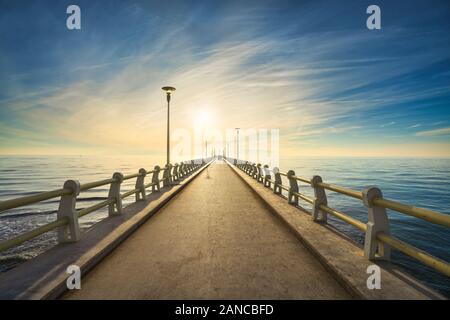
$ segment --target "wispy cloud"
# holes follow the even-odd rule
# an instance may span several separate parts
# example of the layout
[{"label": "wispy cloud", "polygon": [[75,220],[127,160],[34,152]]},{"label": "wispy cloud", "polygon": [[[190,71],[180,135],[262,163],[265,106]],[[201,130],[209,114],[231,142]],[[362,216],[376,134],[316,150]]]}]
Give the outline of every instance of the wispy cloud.
[{"label": "wispy cloud", "polygon": [[397,123],[394,121],[393,121],[389,122],[390,123],[380,125],[381,129],[382,128],[390,126],[394,125]]},{"label": "wispy cloud", "polygon": [[423,136],[427,137],[438,136],[445,136],[450,135],[450,127],[446,127],[448,128],[433,129],[435,130],[421,131],[416,133],[416,136]]}]

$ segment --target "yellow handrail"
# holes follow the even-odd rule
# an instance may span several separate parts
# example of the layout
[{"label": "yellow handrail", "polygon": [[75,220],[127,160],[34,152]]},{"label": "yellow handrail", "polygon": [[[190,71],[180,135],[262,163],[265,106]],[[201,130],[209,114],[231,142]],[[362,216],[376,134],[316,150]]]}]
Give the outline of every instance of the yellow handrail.
[{"label": "yellow handrail", "polygon": [[147,183],[149,184],[145,184],[144,187],[145,188],[147,189],[148,188],[151,186],[158,184],[156,183]]},{"label": "yellow handrail", "polygon": [[311,181],[305,178],[300,177],[296,176],[293,176],[293,178],[297,180],[305,183],[311,185]]},{"label": "yellow handrail", "polygon": [[69,221],[67,217],[60,219],[37,228],[22,234],[14,238],[0,242],[0,252],[4,251],[13,247],[21,244],[43,234],[50,231],[55,229],[58,227],[63,226],[69,223]]},{"label": "yellow handrail", "polygon": [[[450,215],[444,214],[438,212],[423,208],[416,207],[409,205],[404,204],[391,200],[389,200],[384,198],[374,199],[373,204],[402,213],[422,219],[432,223],[439,224],[445,226],[450,227]],[[322,182],[317,184],[325,189],[349,196],[355,198],[362,200],[362,192],[357,191],[350,189]]]},{"label": "yellow handrail", "polygon": [[314,200],[302,194],[297,192],[293,192],[293,194],[297,196],[307,202],[311,204],[315,203],[314,202]]},{"label": "yellow handrail", "polygon": [[96,204],[92,206],[82,209],[77,211],[78,215],[79,219],[80,218],[88,214],[104,207],[115,202],[115,199],[108,199],[104,201]]},{"label": "yellow handrail", "polygon": [[137,173],[133,174],[127,175],[123,177],[123,180],[128,180],[134,178],[135,178],[141,175],[140,173]]},{"label": "yellow handrail", "polygon": [[395,248],[409,256],[410,256],[420,261],[426,265],[431,267],[439,271],[448,276],[450,276],[450,264],[423,251],[391,236],[383,233],[377,234],[377,239],[382,242],[389,245],[394,248]]},{"label": "yellow handrail", "polygon": [[317,183],[317,185],[324,188],[325,189],[332,191],[349,196],[355,198],[362,200],[362,192],[361,192],[346,188],[335,185],[322,182],[321,183]]},{"label": "yellow handrail", "polygon": [[320,209],[352,225],[360,230],[364,232],[366,232],[367,228],[367,225],[362,222],[347,215],[342,212],[324,205],[319,205],[319,209]]},{"label": "yellow handrail", "polygon": [[34,203],[47,200],[64,195],[68,195],[72,194],[72,190],[68,189],[59,189],[54,191],[45,192],[34,195],[17,198],[3,201],[0,202],[0,213],[7,210]]},{"label": "yellow handrail", "polygon": [[116,179],[110,178],[111,179],[107,179],[89,183],[83,184],[80,185],[80,191],[84,191],[98,187],[111,184],[111,183],[116,182]]},{"label": "yellow handrail", "polygon": [[380,198],[373,201],[375,205],[390,209],[399,212],[422,219],[433,223],[442,225],[450,228],[450,215],[444,214],[430,210],[407,205],[397,202],[383,198]]},{"label": "yellow handrail", "polygon": [[141,190],[139,189],[133,189],[135,190],[131,190],[127,192],[125,192],[125,193],[121,195],[122,200],[123,199],[132,195],[135,194]]}]

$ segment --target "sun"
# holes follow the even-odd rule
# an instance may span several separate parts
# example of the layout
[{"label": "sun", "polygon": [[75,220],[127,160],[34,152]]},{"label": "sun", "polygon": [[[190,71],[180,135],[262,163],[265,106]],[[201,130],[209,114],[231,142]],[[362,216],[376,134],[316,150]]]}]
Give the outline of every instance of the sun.
[{"label": "sun", "polygon": [[209,113],[208,113],[204,111],[203,111],[199,113],[198,117],[198,121],[203,123],[207,123],[210,119],[211,118]]},{"label": "sun", "polygon": [[213,118],[210,112],[208,112],[203,110],[199,112],[198,112],[194,120],[194,127],[197,128],[205,128],[211,125]]}]

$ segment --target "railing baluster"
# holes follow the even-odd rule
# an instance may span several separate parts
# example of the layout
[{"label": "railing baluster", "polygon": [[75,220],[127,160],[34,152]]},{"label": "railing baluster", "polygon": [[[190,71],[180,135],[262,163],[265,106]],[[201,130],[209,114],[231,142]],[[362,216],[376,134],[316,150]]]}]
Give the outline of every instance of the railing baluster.
[{"label": "railing baluster", "polygon": [[258,182],[263,182],[263,175],[262,168],[260,163],[258,163],[256,167],[257,171],[257,173],[256,178]]},{"label": "railing baluster", "polygon": [[164,167],[163,178],[163,187],[169,186],[170,184],[170,164],[166,164],[165,169]]},{"label": "railing baluster", "polygon": [[109,206],[108,213],[109,211],[109,216],[113,216],[117,215],[122,214],[122,200],[120,192],[122,182],[124,177],[122,173],[118,172],[117,172],[113,174],[113,178],[115,181],[111,183],[108,198],[114,200],[114,203],[110,204]]},{"label": "railing baluster", "polygon": [[75,180],[67,180],[64,184],[64,188],[72,190],[72,194],[60,196],[61,197],[57,214],[57,220],[60,220],[64,218],[68,218],[69,224],[58,227],[57,233],[58,243],[63,243],[74,242],[79,241],[80,237],[80,231],[78,219],[78,215],[76,209],[76,199],[80,192],[80,185],[79,181]]},{"label": "railing baluster", "polygon": [[141,201],[146,200],[146,194],[144,182],[147,172],[144,168],[141,168],[139,171],[139,175],[137,178],[135,188],[140,190],[135,194],[135,200],[137,201]]},{"label": "railing baluster", "polygon": [[159,174],[161,169],[157,164],[154,168],[154,169],[152,177],[152,192],[158,192],[160,191],[160,187]]},{"label": "railing baluster", "polygon": [[297,180],[295,178],[295,173],[293,170],[289,170],[287,174],[287,179],[288,177],[290,187],[289,189],[288,196],[288,200],[289,204],[298,205],[298,201],[299,197],[294,193],[298,193],[299,189]]},{"label": "railing baluster", "polygon": [[275,180],[273,190],[275,194],[280,194],[282,193],[281,184],[282,186],[282,181],[279,169],[278,167],[274,167],[273,169],[274,177]]},{"label": "railing baluster", "polygon": [[172,185],[174,181],[173,172],[173,167],[175,167],[171,164],[169,164],[168,176],[169,178],[169,185]]},{"label": "railing baluster", "polygon": [[179,175],[178,171],[179,167],[178,163],[175,163],[174,167],[173,168],[173,181],[178,181],[179,179]]},{"label": "railing baluster", "polygon": [[185,166],[184,162],[181,162],[180,165],[179,170],[179,174],[181,180],[185,175]]},{"label": "railing baluster", "polygon": [[264,186],[270,188],[271,188],[271,177],[269,167],[268,165],[264,165]]},{"label": "railing baluster", "polygon": [[376,187],[370,187],[362,191],[364,204],[368,209],[368,220],[364,246],[364,253],[367,258],[373,260],[373,259],[390,260],[390,246],[380,242],[376,238],[378,233],[383,233],[390,236],[389,220],[385,208],[377,206],[373,204],[374,199],[382,198],[382,193],[380,189]]},{"label": "railing baluster", "polygon": [[327,212],[320,210],[319,206],[322,205],[327,205],[327,196],[325,190],[322,186],[318,186],[322,181],[321,177],[317,175],[315,175],[311,180],[311,185],[314,191],[314,197],[315,197],[312,210],[312,217],[314,221],[319,222],[327,222]]}]

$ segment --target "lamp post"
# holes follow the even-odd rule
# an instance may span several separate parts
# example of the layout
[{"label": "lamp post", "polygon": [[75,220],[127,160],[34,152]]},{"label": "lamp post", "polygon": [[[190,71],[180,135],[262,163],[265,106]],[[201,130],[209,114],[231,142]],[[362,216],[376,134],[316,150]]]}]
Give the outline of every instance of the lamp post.
[{"label": "lamp post", "polygon": [[170,162],[170,106],[171,94],[176,90],[174,87],[166,86],[161,88],[163,89],[162,90],[166,92],[167,102],[167,163],[165,164],[169,164]]},{"label": "lamp post", "polygon": [[237,160],[239,160],[239,132],[240,128],[235,128],[235,129],[237,133]]}]

